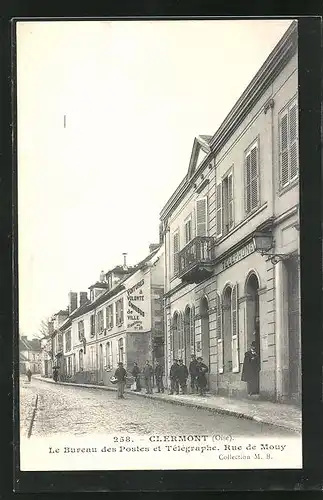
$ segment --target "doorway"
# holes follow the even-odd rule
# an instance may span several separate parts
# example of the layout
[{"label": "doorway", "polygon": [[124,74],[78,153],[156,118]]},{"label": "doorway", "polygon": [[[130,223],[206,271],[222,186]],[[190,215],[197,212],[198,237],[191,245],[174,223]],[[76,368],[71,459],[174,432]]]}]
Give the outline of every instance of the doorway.
[{"label": "doorway", "polygon": [[[247,344],[246,348],[249,349],[252,342],[255,342],[255,347],[258,354],[261,368],[261,356],[260,333],[259,306],[259,290],[260,286],[258,278],[255,273],[251,273],[248,277],[246,283],[247,307],[246,315],[247,319]],[[259,371],[256,382],[257,393],[259,391]]]},{"label": "doorway", "polygon": [[231,300],[232,294],[232,290],[231,286],[227,286],[224,291],[223,296],[223,372],[232,372],[232,326],[231,322],[232,314],[232,304]]}]

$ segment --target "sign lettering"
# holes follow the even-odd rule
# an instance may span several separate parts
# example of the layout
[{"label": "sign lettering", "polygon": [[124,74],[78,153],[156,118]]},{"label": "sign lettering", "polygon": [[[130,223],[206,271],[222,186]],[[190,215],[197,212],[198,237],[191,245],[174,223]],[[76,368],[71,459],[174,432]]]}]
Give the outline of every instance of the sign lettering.
[{"label": "sign lettering", "polygon": [[222,270],[224,270],[233,265],[252,253],[254,250],[254,244],[255,243],[251,242],[244,247],[238,250],[234,253],[222,261]]}]

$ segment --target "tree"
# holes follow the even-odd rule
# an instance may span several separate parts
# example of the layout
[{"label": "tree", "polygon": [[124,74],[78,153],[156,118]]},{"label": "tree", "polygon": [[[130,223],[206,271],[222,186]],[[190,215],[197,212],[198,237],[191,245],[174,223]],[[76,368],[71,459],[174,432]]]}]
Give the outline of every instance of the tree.
[{"label": "tree", "polygon": [[51,333],[51,329],[50,325],[51,323],[51,319],[52,318],[48,317],[46,318],[45,318],[41,321],[38,332],[35,335],[34,333],[34,338],[36,338],[40,340],[43,339],[49,338]]}]

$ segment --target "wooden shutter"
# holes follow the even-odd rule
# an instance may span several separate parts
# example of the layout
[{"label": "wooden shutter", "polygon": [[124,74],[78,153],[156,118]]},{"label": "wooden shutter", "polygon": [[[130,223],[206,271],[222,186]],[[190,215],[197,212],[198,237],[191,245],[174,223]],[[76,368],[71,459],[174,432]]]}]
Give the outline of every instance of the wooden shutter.
[{"label": "wooden shutter", "polygon": [[107,367],[108,361],[107,362],[108,358],[108,344],[110,343],[107,343],[106,345],[105,343],[105,347],[103,351],[103,366]]},{"label": "wooden shutter", "polygon": [[122,324],[124,321],[124,302],[122,297],[120,300],[120,323]]},{"label": "wooden shutter", "polygon": [[251,199],[250,195],[251,179],[251,156],[249,152],[246,156],[245,161],[245,208],[248,214],[251,210]]},{"label": "wooden shutter", "polygon": [[216,190],[216,232],[218,238],[222,235],[222,183],[221,183],[217,185]]},{"label": "wooden shutter", "polygon": [[195,352],[195,308],[193,305],[190,312],[190,338],[191,354],[194,354]]},{"label": "wooden shutter", "polygon": [[290,180],[296,177],[298,173],[298,127],[297,104],[293,104],[290,109],[289,116],[289,131],[290,153],[289,157],[290,163]]},{"label": "wooden shutter", "polygon": [[258,165],[258,148],[259,147],[255,146],[251,149],[250,156],[250,165],[251,181],[250,190],[251,210],[252,210],[257,207],[259,198]]},{"label": "wooden shutter", "polygon": [[197,200],[196,201],[196,236],[207,236],[207,198],[205,197]]},{"label": "wooden shutter", "polygon": [[178,317],[178,337],[179,341],[178,346],[178,357],[180,358],[184,357],[181,355],[183,354],[184,346],[184,327],[183,316],[181,312]]},{"label": "wooden shutter", "polygon": [[288,115],[287,111],[281,116],[280,125],[280,174],[281,188],[288,184],[289,180],[289,170],[288,163],[289,165],[288,144]]},{"label": "wooden shutter", "polygon": [[232,336],[232,371],[236,373],[240,371],[239,352],[239,342],[238,319],[238,283],[232,288],[231,303],[231,326],[232,332],[231,330]]},{"label": "wooden shutter", "polygon": [[218,368],[218,372],[223,374],[224,370],[223,349],[223,344],[222,321],[222,315],[221,298],[219,292],[217,292],[216,297],[216,322],[217,342],[217,346]]},{"label": "wooden shutter", "polygon": [[176,232],[173,236],[173,249],[174,267],[174,274],[178,274],[177,273],[179,269],[179,232]]},{"label": "wooden shutter", "polygon": [[228,184],[228,226],[230,230],[234,224],[234,214],[233,187],[233,175],[231,174],[230,173],[227,180]]}]

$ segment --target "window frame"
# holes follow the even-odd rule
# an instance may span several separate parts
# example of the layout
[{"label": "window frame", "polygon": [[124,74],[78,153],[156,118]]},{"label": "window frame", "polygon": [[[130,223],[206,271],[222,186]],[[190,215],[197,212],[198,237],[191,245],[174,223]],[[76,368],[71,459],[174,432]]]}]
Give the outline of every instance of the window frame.
[{"label": "window frame", "polygon": [[[173,267],[173,275],[174,277],[178,275],[179,271],[179,263],[180,243],[180,232],[178,227],[172,234],[172,247],[173,253],[172,251],[173,257],[172,261]],[[175,238],[176,234],[178,237],[178,249],[176,253],[175,252]],[[175,257],[177,254],[177,264],[176,266]]]},{"label": "window frame", "polygon": [[[185,246],[194,238],[193,233],[192,214],[190,214],[184,221],[184,242]],[[191,238],[187,239],[187,233],[186,229],[188,224],[190,224],[190,237]]]},{"label": "window frame", "polygon": [[[234,211],[235,207],[234,200],[234,165],[232,165],[225,173],[222,177],[221,182],[221,215],[222,219],[221,228],[221,235],[218,237],[223,237],[227,235],[234,229],[235,225],[235,215]],[[229,202],[228,194],[229,192],[228,185],[229,187],[228,181],[231,176],[231,182],[232,198]],[[229,220],[230,208],[230,203],[232,207],[232,224],[230,225],[227,221]],[[224,193],[225,184],[227,187],[227,193]]]}]

